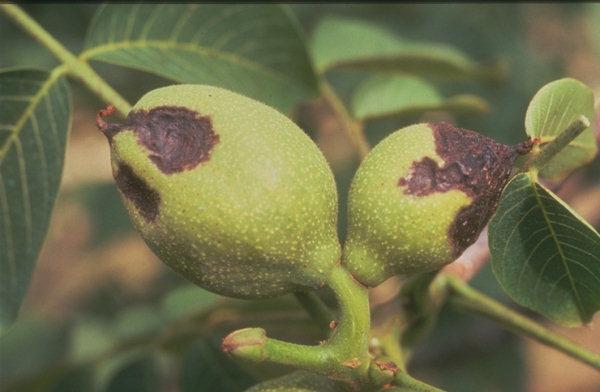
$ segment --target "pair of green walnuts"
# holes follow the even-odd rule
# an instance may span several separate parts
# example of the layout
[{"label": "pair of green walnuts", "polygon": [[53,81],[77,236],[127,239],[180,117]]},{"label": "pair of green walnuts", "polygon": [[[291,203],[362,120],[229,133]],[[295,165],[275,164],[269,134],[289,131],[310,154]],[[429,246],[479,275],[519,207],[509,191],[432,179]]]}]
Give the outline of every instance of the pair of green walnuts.
[{"label": "pair of green walnuts", "polygon": [[306,134],[288,118],[266,105],[224,89],[200,85],[178,85],[156,89],[143,96],[122,124],[105,122],[102,111],[96,122],[110,142],[113,174],[125,205],[138,231],[161,260],[199,286],[222,295],[241,298],[264,298],[324,286],[331,269],[340,263],[362,284],[374,287],[394,274],[410,274],[434,270],[456,259],[465,248],[473,243],[495,209],[501,191],[507,181],[519,149],[499,144],[476,133],[444,124],[418,124],[401,129],[390,135],[375,147],[357,171],[350,190],[348,235],[342,252],[337,233],[337,191],[332,173],[322,153]]}]

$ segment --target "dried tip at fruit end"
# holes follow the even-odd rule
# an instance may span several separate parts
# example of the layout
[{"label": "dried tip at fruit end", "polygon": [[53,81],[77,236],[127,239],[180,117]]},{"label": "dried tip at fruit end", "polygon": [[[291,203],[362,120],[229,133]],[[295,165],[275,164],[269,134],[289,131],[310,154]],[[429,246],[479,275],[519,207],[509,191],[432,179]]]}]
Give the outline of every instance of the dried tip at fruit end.
[{"label": "dried tip at fruit end", "polygon": [[514,151],[519,155],[526,155],[532,150],[533,146],[537,145],[541,142],[539,138],[529,138],[518,144],[514,146],[513,147]]},{"label": "dried tip at fruit end", "polygon": [[105,135],[110,143],[112,140],[113,136],[121,130],[121,125],[117,123],[107,122],[103,118],[113,115],[115,111],[115,107],[113,105],[109,105],[104,109],[100,110],[97,114],[96,119],[96,125],[99,130]]}]

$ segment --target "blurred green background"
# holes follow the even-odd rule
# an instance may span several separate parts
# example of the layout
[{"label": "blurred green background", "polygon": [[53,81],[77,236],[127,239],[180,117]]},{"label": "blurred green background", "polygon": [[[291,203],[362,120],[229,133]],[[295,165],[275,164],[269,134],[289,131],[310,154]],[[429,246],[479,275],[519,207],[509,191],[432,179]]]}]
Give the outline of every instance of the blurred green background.
[{"label": "blurred green background", "polygon": [[[94,125],[95,112],[105,105],[77,83],[72,83],[75,109],[62,184],[51,227],[18,323],[10,330],[0,349],[0,390],[111,391],[240,391],[260,380],[286,372],[282,369],[235,364],[219,352],[220,339],[233,329],[248,326],[264,326],[272,336],[314,344],[323,337],[291,297],[254,302],[223,299],[191,286],[183,279],[163,266],[134,232],[111,179],[108,147]],[[524,113],[531,96],[545,83],[568,75],[583,81],[600,97],[600,4],[361,4],[290,4],[309,38],[324,16],[350,17],[380,25],[407,39],[425,40],[452,45],[482,63],[502,62],[507,68],[506,78],[495,83],[431,80],[443,94],[474,93],[488,100],[492,112],[481,115],[455,115],[433,112],[398,120],[374,122],[367,127],[368,140],[373,144],[398,127],[426,119],[447,119],[462,127],[476,130],[507,144],[522,141]],[[600,375],[572,360],[507,333],[494,324],[446,308],[432,336],[420,347],[410,368],[416,376],[450,391],[600,391]],[[316,101],[301,106],[295,118],[323,149],[336,175],[340,196],[340,231],[343,238],[346,192],[357,164],[350,146],[327,111]],[[29,4],[22,7],[76,54],[82,49],[84,33],[98,5],[86,4]],[[50,53],[4,18],[0,16],[0,67],[22,66],[49,69],[57,64]],[[597,228],[600,224],[599,158],[558,185],[557,191]],[[158,77],[105,64],[93,64],[100,74],[132,103],[152,88],[171,83]],[[360,72],[336,71],[326,75],[345,100],[363,77]],[[560,331],[594,350],[600,350],[599,317],[592,327]],[[474,285],[496,298],[508,302],[487,267],[474,280]],[[395,285],[373,292],[374,303],[383,301]]]}]

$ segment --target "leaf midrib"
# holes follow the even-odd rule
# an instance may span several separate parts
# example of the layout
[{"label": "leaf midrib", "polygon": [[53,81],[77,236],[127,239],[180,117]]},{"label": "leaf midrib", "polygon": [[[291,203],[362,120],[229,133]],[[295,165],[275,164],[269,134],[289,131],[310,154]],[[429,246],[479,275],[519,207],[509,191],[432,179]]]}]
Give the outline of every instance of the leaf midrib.
[{"label": "leaf midrib", "polygon": [[552,238],[555,243],[557,249],[569,280],[572,289],[575,296],[578,310],[581,318],[585,314],[579,293],[576,287],[570,270],[567,263],[566,258],[552,224],[547,214],[546,210],[538,192],[535,182],[530,179],[532,186],[533,192],[535,196],[537,202],[540,207],[543,216],[546,223],[548,227]]},{"label": "leaf midrib", "polygon": [[240,66],[256,70],[285,84],[290,83],[299,87],[295,80],[280,72],[274,69],[270,69],[260,63],[252,61],[229,52],[215,50],[209,47],[201,46],[191,43],[181,43],[172,41],[152,40],[129,40],[116,43],[106,44],[87,49],[78,56],[82,61],[94,60],[94,56],[100,55],[106,53],[132,48],[178,49],[195,53],[202,55],[218,58],[234,63]]}]

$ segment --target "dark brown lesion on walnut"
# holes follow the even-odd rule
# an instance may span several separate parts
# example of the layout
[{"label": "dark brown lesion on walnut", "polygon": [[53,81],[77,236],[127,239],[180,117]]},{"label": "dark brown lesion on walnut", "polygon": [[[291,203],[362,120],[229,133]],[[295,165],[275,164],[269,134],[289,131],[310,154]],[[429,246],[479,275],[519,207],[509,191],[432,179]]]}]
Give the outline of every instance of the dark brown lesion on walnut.
[{"label": "dark brown lesion on walnut", "polygon": [[144,219],[149,222],[154,222],[158,216],[161,200],[159,193],[147,185],[145,181],[135,174],[131,167],[124,163],[120,163],[114,176],[117,185],[123,195],[132,202]]},{"label": "dark brown lesion on walnut", "polygon": [[503,188],[509,180],[514,162],[518,155],[526,153],[532,148],[528,142],[514,147],[504,145],[475,132],[455,127],[447,123],[428,124],[433,132],[437,154],[444,160],[442,165],[428,157],[413,162],[409,175],[399,179],[398,186],[403,187],[406,195],[425,196],[435,192],[446,192],[454,189],[462,191],[473,200],[459,211],[448,232],[454,256],[458,257],[464,250],[474,242],[495,211]]},{"label": "dark brown lesion on walnut", "polygon": [[162,106],[147,110],[141,110],[131,111],[123,124],[110,123],[103,120],[105,116],[112,114],[112,111],[108,108],[100,112],[96,121],[99,128],[107,137],[110,143],[117,133],[125,129],[134,131],[137,135],[139,143],[149,151],[149,157],[162,172],[170,174],[192,169],[201,163],[209,160],[214,146],[219,142],[219,137],[214,130],[209,116],[202,116],[198,113],[184,107],[166,106]]}]

